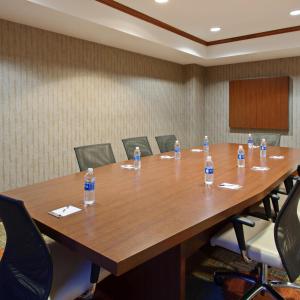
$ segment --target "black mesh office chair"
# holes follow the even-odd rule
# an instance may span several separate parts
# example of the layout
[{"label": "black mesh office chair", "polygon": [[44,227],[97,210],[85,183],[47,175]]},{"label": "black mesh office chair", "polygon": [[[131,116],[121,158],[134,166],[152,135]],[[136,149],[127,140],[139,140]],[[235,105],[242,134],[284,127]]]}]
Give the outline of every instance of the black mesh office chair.
[{"label": "black mesh office chair", "polygon": [[97,268],[89,261],[83,258],[78,254],[53,241],[46,244],[34,222],[29,215],[22,201],[0,195],[0,218],[2,219],[7,238],[3,256],[0,261],[0,300],[47,300],[49,295],[51,300],[73,300],[87,291],[92,295],[95,285],[90,284],[92,280],[99,281],[109,275],[109,272],[101,268],[100,276],[97,272],[97,280],[91,276],[96,276],[93,272]]},{"label": "black mesh office chair", "polygon": [[[275,223],[266,221],[252,217],[243,217],[237,216],[232,219],[232,225],[224,229],[210,240],[213,246],[219,246],[237,253],[241,253],[244,259],[249,263],[249,260],[256,261],[259,267],[259,274],[258,278],[252,277],[248,275],[230,272],[219,272],[215,273],[215,279],[216,283],[221,284],[225,278],[238,277],[252,283],[253,287],[246,293],[242,299],[247,300],[253,299],[255,296],[264,291],[268,292],[276,299],[281,300],[285,299],[273,288],[280,287],[287,287],[300,289],[299,285],[293,283],[300,274],[300,257],[299,253],[300,245],[300,237],[299,232],[300,228],[300,224],[298,216],[299,212],[298,205],[300,197],[300,180],[297,181],[280,212]],[[268,267],[273,267],[285,269],[290,282],[281,282],[267,279]]]},{"label": "black mesh office chair", "polygon": [[266,133],[256,133],[254,134],[253,135],[253,139],[254,145],[260,145],[261,143],[262,138],[265,138],[268,146],[280,146],[281,135],[280,134]]},{"label": "black mesh office chair", "polygon": [[161,153],[167,152],[174,151],[174,147],[176,140],[176,136],[174,135],[164,135],[162,136],[156,136],[155,138],[156,140]]},{"label": "black mesh office chair", "polygon": [[99,167],[116,162],[112,148],[110,143],[107,143],[103,144],[99,144],[91,145],[76,147],[74,148],[80,171],[84,171],[88,169],[89,168],[94,168]]},{"label": "black mesh office chair", "polygon": [[148,139],[145,135],[144,137],[138,137],[123,139],[122,140],[128,159],[129,160],[133,159],[133,156],[135,148],[138,147],[140,148],[142,158],[143,157],[153,155]]},{"label": "black mesh office chair", "polygon": [[23,299],[37,300],[48,299],[52,283],[53,268],[50,253],[40,233],[28,214],[24,206],[22,201],[14,200],[0,195],[0,216],[3,222],[7,237],[7,240],[4,253],[0,263],[0,299],[8,299],[12,300]]}]

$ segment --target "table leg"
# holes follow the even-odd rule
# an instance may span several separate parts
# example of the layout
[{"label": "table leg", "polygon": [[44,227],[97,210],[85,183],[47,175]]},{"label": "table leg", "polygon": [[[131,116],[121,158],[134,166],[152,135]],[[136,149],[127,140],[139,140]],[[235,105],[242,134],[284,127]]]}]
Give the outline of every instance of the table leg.
[{"label": "table leg", "polygon": [[185,296],[185,260],[182,254],[181,246],[176,246],[130,271],[118,277],[111,276],[99,284],[100,290],[109,295],[111,299],[116,300],[175,300],[184,300]]}]

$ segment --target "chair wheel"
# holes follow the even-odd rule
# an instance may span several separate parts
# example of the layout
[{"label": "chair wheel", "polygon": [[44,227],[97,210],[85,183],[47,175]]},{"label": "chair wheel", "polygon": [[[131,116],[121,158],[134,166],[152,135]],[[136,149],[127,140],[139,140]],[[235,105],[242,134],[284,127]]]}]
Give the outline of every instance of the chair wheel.
[{"label": "chair wheel", "polygon": [[216,275],[214,277],[214,281],[216,285],[221,286],[224,284],[224,278],[220,276]]}]

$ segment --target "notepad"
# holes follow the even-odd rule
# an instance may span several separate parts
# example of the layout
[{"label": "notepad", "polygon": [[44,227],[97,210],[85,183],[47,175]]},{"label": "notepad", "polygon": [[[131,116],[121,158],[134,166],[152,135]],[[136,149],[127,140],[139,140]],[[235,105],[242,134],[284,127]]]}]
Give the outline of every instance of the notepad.
[{"label": "notepad", "polygon": [[257,166],[253,166],[251,169],[251,170],[256,171],[267,171],[271,169],[268,167]]},{"label": "notepad", "polygon": [[48,213],[56,217],[61,218],[59,217],[64,217],[78,212],[82,210],[81,209],[71,205],[67,206],[65,206],[61,208],[51,211]]},{"label": "notepad", "polygon": [[205,150],[201,149],[191,149],[191,152],[203,152]]},{"label": "notepad", "polygon": [[121,165],[121,168],[128,169],[134,169],[134,166],[131,164],[124,164],[126,165]]},{"label": "notepad", "polygon": [[162,159],[173,159],[174,157],[175,156],[163,155],[159,157]]},{"label": "notepad", "polygon": [[276,159],[281,160],[279,159],[284,159],[284,156],[280,155],[281,156],[277,156],[273,155],[275,156],[269,156],[270,159]]},{"label": "notepad", "polygon": [[255,149],[260,148],[260,146],[257,146],[253,145],[254,150]]},{"label": "notepad", "polygon": [[229,189],[234,190],[238,190],[242,188],[242,186],[237,184],[227,183],[222,183],[218,186],[221,188]]}]

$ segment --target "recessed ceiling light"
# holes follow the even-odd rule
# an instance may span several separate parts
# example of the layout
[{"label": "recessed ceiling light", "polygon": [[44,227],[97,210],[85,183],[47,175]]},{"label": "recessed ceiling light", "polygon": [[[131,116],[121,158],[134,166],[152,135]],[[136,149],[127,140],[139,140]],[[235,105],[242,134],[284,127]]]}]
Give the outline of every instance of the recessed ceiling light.
[{"label": "recessed ceiling light", "polygon": [[166,3],[170,0],[156,0],[154,1],[160,4]]},{"label": "recessed ceiling light", "polygon": [[300,15],[300,10],[293,10],[295,11],[291,11],[290,14],[292,16],[296,16]]},{"label": "recessed ceiling light", "polygon": [[209,31],[214,32],[218,32],[222,29],[219,27],[213,27],[209,29],[211,30]]}]

